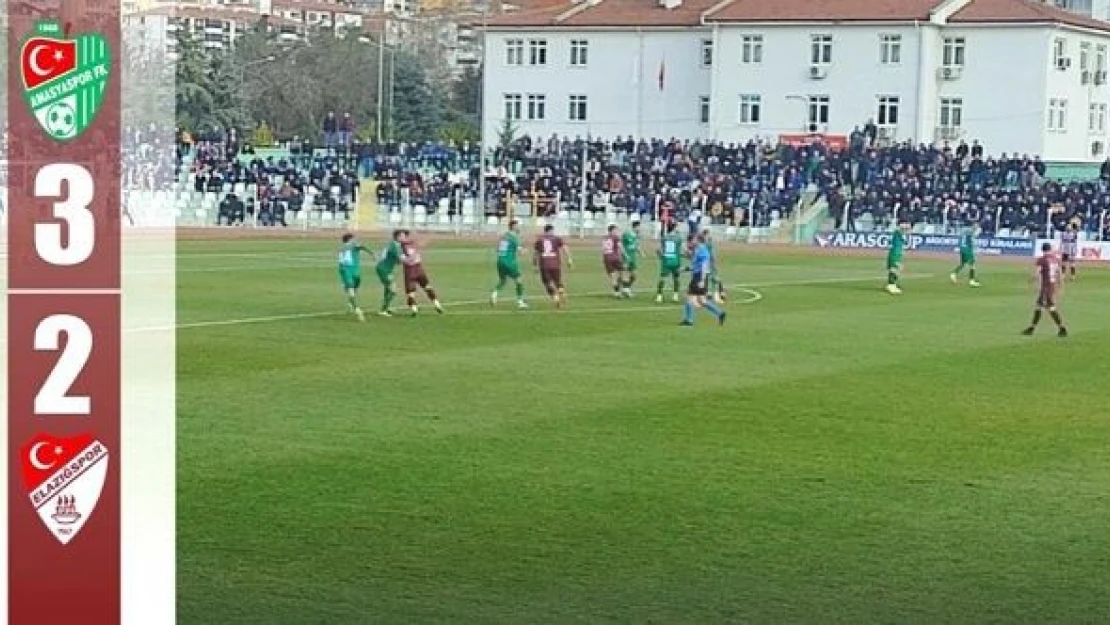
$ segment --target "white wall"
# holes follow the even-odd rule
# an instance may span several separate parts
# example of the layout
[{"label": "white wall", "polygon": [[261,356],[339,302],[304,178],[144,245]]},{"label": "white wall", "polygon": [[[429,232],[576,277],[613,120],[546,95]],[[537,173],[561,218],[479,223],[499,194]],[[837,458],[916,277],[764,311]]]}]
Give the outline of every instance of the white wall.
[{"label": "white wall", "polygon": [[[1110,103],[1110,84],[1080,83],[1079,44],[1089,42],[1093,70],[1097,45],[1110,46],[1110,33],[1043,26],[922,25],[721,25],[716,28],[661,31],[594,31],[490,32],[485,46],[484,133],[493,142],[503,122],[505,93],[546,93],[548,118],[542,122],[519,121],[520,132],[536,136],[625,136],[697,138],[732,142],[804,131],[808,95],[828,95],[830,100],[829,134],[847,134],[870,119],[877,119],[879,96],[899,97],[899,118],[894,139],[929,143],[937,141],[941,98],[962,98],[962,139],[978,139],[990,153],[1036,153],[1046,160],[1101,161],[1106,155],[1091,155],[1092,141],[1110,144],[1110,117],[1102,134],[1089,131],[1088,114],[1090,103]],[[505,39],[546,38],[549,64],[545,67],[506,66]],[[944,37],[965,37],[965,64],[958,80],[940,79]],[[823,79],[810,78],[811,35],[828,34],[833,36],[832,60]],[[738,119],[741,94],[761,96],[761,122],[743,125]],[[1047,130],[1049,98],[1068,100],[1067,127],[1062,130]],[[568,98],[573,93],[589,97],[589,121],[576,123],[568,120]],[[741,63],[744,35],[763,35],[762,63]],[[882,35],[901,35],[900,63],[883,63],[880,56]],[[589,67],[579,68],[569,66],[571,38],[589,40]],[[1065,37],[1072,67],[1062,72],[1054,66],[1053,40]],[[701,67],[701,41],[714,40],[714,69]],[[711,121],[707,126],[698,122],[700,95],[711,95]],[[665,91],[658,90],[659,65],[666,58]]]},{"label": "white wall", "polygon": [[[699,97],[710,93],[710,70],[701,66],[701,40],[712,38],[709,30],[685,29],[640,32],[591,30],[574,32],[546,30],[541,33],[515,32],[491,32],[486,35],[484,62],[483,131],[488,141],[495,142],[504,121],[503,95],[509,93],[547,95],[547,119],[543,122],[522,120],[516,124],[521,134],[546,137],[554,134],[571,137],[591,135],[609,138],[633,135],[642,136],[695,138],[708,136],[708,126],[699,123]],[[546,67],[527,66],[527,40],[533,38],[547,40],[548,58]],[[569,97],[572,93],[588,96],[588,118],[586,122],[569,121]],[[506,39],[525,39],[525,66],[506,65]],[[588,40],[588,63],[586,67],[570,67],[570,42],[573,38]],[[659,91],[658,78],[660,64],[665,64],[663,90]]]},{"label": "white wall", "polygon": [[[718,38],[720,67],[714,93],[714,137],[724,141],[744,141],[759,136],[768,137],[803,131],[808,105],[796,96],[827,95],[830,99],[828,133],[845,134],[877,115],[879,96],[891,95],[900,97],[898,138],[911,138],[915,133],[917,43],[915,28],[903,26],[800,26],[754,25],[721,27]],[[833,35],[832,60],[824,79],[810,79],[811,37],[814,33]],[[738,108],[741,94],[760,94],[762,102],[762,123],[758,125],[739,124]],[[880,34],[901,35],[901,63],[884,65],[880,63]],[[763,35],[762,64],[741,63],[743,39],[747,35]]]},{"label": "white wall", "polygon": [[[961,78],[953,81],[938,81],[937,98],[958,97],[963,99],[963,123],[966,140],[978,139],[990,154],[1015,153],[1039,154],[1050,159],[1061,158],[1044,142],[1047,99],[1045,93],[1046,72],[1051,59],[1046,28],[992,27],[959,28],[947,27],[939,31],[941,36],[966,38],[966,63]],[[934,117],[931,123],[935,127],[938,120]],[[938,40],[938,65],[940,57]]]}]

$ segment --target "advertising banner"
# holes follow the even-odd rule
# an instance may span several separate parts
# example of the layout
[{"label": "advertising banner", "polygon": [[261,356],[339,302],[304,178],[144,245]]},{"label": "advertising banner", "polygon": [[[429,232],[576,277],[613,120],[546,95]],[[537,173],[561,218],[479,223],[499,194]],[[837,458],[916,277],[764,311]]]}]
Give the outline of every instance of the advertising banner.
[{"label": "advertising banner", "polygon": [[[1110,242],[1090,241],[1079,241],[1078,248],[1077,260],[1083,262],[1110,262]],[[1035,246],[1035,256],[1039,257],[1044,254],[1040,251],[1043,243],[1048,242],[1052,243],[1054,249],[1059,250],[1060,245],[1060,241],[1052,239],[1037,239]]]},{"label": "advertising banner", "polygon": [[[813,245],[824,248],[845,248],[881,250],[889,248],[891,237],[889,232],[854,233],[850,232],[822,232],[814,236]],[[977,254],[987,256],[1033,256],[1034,240],[1025,238],[977,237]],[[959,244],[959,235],[912,234],[908,236],[907,249],[911,251],[938,253],[954,252]]]}]

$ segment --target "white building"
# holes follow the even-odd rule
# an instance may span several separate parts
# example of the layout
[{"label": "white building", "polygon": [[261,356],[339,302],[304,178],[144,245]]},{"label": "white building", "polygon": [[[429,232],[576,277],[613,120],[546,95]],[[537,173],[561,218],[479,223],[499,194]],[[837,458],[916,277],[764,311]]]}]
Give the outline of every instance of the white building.
[{"label": "white building", "polygon": [[873,119],[886,139],[937,142],[978,139],[992,152],[1035,153],[1056,161],[1102,161],[1106,156],[1110,87],[1107,78],[1110,24],[1049,6],[1018,0],[903,0],[899,2],[783,0],[729,0],[713,3],[702,0],[589,0],[530,8],[489,19],[486,35],[483,132],[494,138],[508,117],[522,133],[533,135],[677,137],[733,141],[815,132],[842,136]]}]

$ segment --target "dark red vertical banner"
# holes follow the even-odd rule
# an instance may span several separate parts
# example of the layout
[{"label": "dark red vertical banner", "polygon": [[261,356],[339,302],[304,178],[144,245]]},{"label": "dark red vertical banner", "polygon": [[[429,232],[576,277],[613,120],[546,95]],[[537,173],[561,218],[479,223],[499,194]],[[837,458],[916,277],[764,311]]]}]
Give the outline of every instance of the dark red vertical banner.
[{"label": "dark red vertical banner", "polygon": [[121,126],[119,65],[121,16],[119,0],[9,0],[7,103],[9,124],[8,335],[8,592],[9,625],[119,625],[121,616],[120,427],[121,350],[120,309],[120,148]]}]

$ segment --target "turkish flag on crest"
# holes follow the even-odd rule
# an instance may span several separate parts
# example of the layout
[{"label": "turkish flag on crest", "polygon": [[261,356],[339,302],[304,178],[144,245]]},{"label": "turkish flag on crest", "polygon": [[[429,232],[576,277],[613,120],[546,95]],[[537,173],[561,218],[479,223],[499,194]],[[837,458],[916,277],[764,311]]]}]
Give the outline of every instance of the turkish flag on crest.
[{"label": "turkish flag on crest", "polygon": [[25,43],[22,50],[21,69],[26,88],[31,89],[35,88],[75,69],[77,63],[76,54],[77,48],[76,43],[43,38],[34,38]]},{"label": "turkish flag on crest", "polygon": [[92,435],[86,434],[68,438],[60,438],[41,433],[22,447],[22,470],[25,485],[29,491],[35,489],[68,463],[83,452],[95,442]]}]

